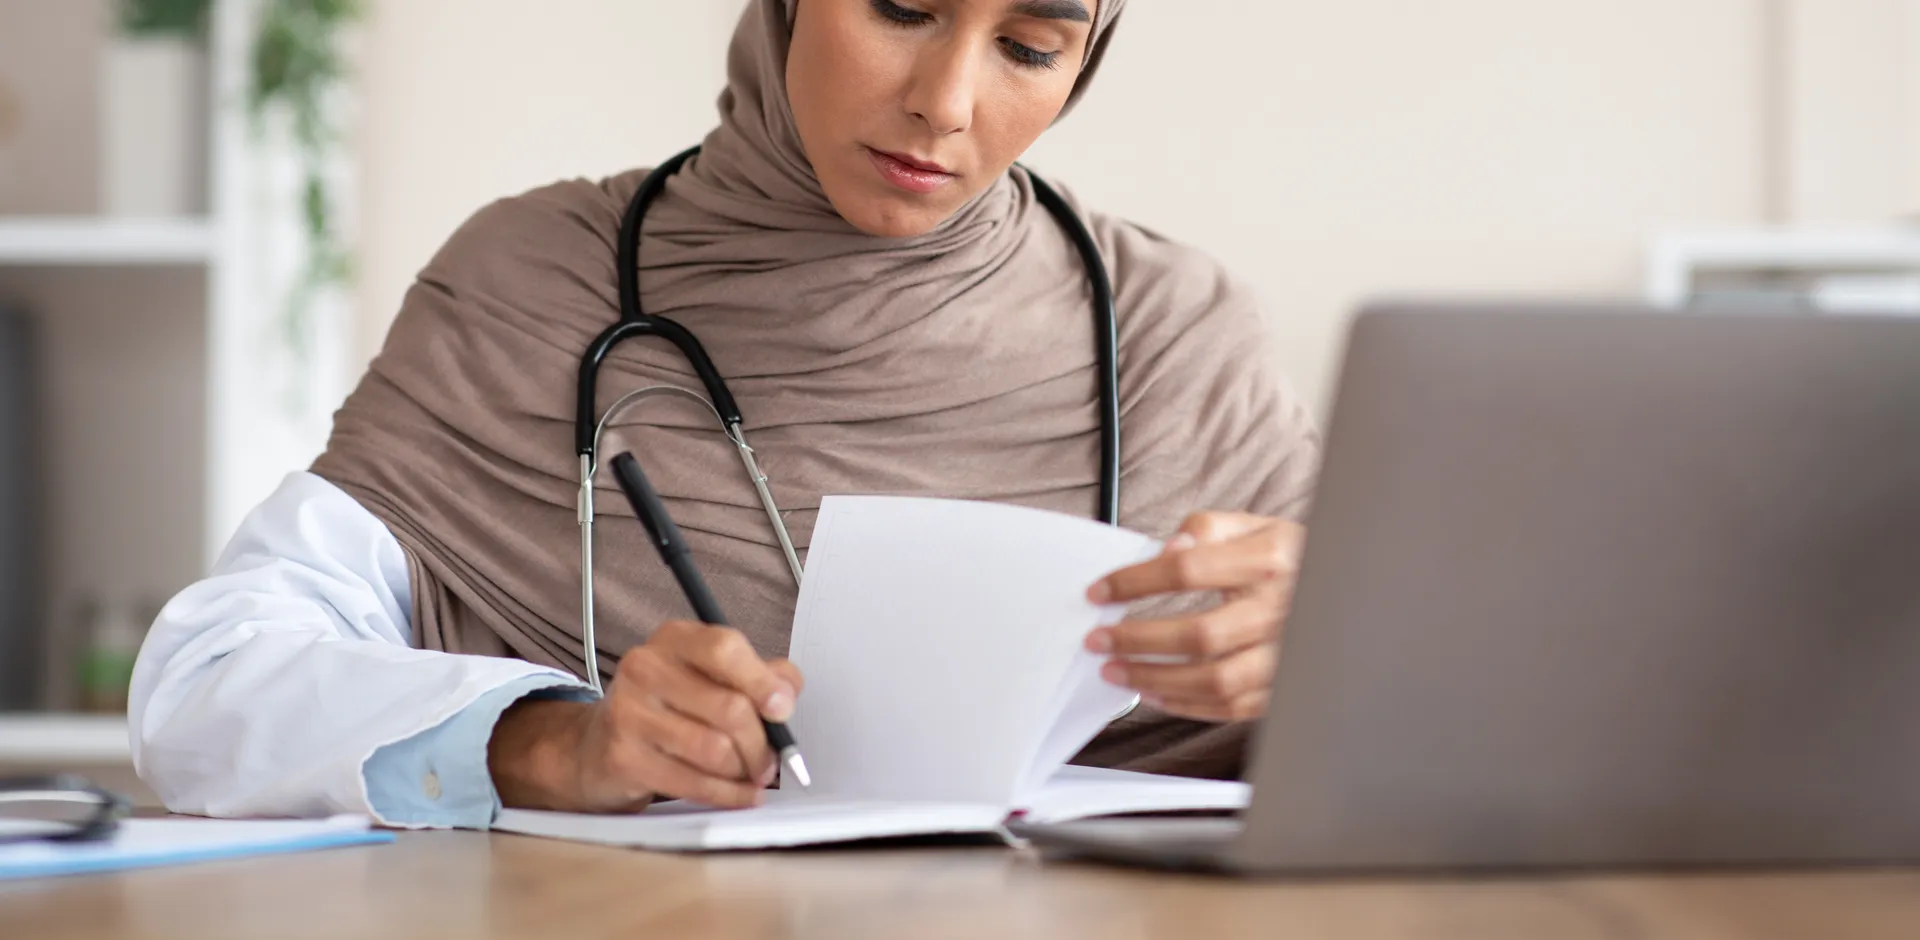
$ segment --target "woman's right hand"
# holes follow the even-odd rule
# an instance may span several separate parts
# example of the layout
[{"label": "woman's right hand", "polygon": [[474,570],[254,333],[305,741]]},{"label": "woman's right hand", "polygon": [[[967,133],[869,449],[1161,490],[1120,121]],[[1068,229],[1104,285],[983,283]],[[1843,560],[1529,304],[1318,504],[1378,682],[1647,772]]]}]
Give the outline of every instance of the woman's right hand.
[{"label": "woman's right hand", "polygon": [[495,785],[505,806],[578,812],[636,812],[656,799],[680,798],[726,809],[757,805],[777,772],[777,757],[768,746],[760,720],[788,721],[804,680],[797,668],[784,659],[762,661],[739,631],[679,620],[662,625],[646,643],[623,656],[602,700],[592,703],[523,699],[503,713],[490,739],[488,761]]}]

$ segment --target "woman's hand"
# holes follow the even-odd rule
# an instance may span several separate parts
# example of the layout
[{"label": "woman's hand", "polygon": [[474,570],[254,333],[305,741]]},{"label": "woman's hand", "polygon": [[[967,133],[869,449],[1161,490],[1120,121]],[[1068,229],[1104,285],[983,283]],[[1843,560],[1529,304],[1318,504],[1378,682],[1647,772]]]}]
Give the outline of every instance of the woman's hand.
[{"label": "woman's hand", "polygon": [[1159,557],[1112,574],[1090,588],[1088,598],[1096,603],[1126,603],[1161,595],[1197,591],[1219,591],[1223,601],[1207,611],[1166,619],[1129,621],[1088,634],[1086,649],[1112,658],[1101,673],[1110,682],[1137,690],[1146,702],[1172,714],[1193,719],[1222,722],[1252,719],[1265,713],[1278,658],[1279,637],[1291,600],[1305,528],[1290,521],[1235,513],[1200,513],[1189,518]]},{"label": "woman's hand", "polygon": [[633,812],[657,798],[682,798],[721,808],[757,806],[776,774],[777,758],[769,749],[760,720],[789,720],[804,680],[797,668],[785,660],[762,661],[738,631],[688,622],[668,622],[622,659],[602,701],[591,703],[525,699],[510,708],[496,725],[489,747],[489,769],[505,806],[583,812]]}]

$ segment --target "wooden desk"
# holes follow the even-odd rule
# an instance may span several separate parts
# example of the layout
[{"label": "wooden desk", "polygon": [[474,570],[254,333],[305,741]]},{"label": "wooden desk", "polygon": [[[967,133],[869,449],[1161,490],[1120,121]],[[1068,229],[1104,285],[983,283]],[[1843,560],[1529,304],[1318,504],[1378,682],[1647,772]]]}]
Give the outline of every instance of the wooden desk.
[{"label": "wooden desk", "polygon": [[1233,938],[1555,940],[1681,938],[1692,940],[1913,940],[1920,935],[1920,872],[1583,878],[1502,882],[1350,883],[1248,883],[1050,863],[1002,849],[925,849],[695,857],[662,856],[515,837],[465,833],[402,834],[398,844],[105,876],[0,884],[0,937],[15,940],[103,938],[460,937],[832,938],[836,940]]}]

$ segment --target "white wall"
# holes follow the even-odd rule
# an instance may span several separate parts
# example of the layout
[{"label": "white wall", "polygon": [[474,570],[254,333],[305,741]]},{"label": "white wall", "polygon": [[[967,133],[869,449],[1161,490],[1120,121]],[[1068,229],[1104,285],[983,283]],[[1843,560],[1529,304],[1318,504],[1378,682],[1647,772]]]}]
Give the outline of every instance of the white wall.
[{"label": "white wall", "polygon": [[[1782,213],[1826,221],[1878,218],[1920,206],[1919,138],[1920,2],[1908,0],[1134,0],[1097,92],[1028,158],[1094,203],[1210,249],[1264,291],[1285,367],[1316,398],[1332,376],[1343,319],[1360,298],[1382,292],[1635,292],[1645,238],[1666,225],[1757,224]],[[413,273],[460,220],[486,200],[551,180],[647,164],[696,141],[710,124],[737,0],[375,0],[364,65],[364,347],[370,354]],[[1785,41],[1770,55],[1768,9],[1777,7]]]},{"label": "white wall", "polygon": [[1847,222],[1897,212],[1909,215],[1920,209],[1920,98],[1920,3],[1913,0],[1796,0],[1786,10],[1788,41],[1782,68],[1790,77],[1782,116],[1788,125],[1784,161],[1786,206],[1793,220],[1811,223]]},{"label": "white wall", "polygon": [[653,163],[697,142],[715,122],[715,102],[724,85],[726,47],[741,3],[732,0],[372,0],[360,56],[360,214],[362,345],[365,357],[375,352],[408,284],[448,235],[475,210],[492,200],[564,178],[597,177]]},{"label": "white wall", "polygon": [[1384,291],[1627,291],[1636,283],[1641,240],[1653,227],[1674,222],[1754,222],[1762,193],[1758,100],[1753,89],[1759,17],[1747,0],[1452,0],[1448,2],[1187,0],[1134,5],[1123,28],[1120,65],[1082,112],[1035,152],[1034,163],[1073,180],[1092,200],[1209,248],[1264,290],[1286,367],[1310,394],[1326,387],[1346,313],[1364,296]]}]

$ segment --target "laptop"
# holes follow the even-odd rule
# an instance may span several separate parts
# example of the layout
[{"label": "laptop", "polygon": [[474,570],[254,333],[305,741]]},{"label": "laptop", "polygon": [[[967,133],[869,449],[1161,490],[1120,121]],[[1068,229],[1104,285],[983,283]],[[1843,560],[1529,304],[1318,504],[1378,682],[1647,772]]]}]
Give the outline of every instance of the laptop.
[{"label": "laptop", "polygon": [[1558,869],[1920,864],[1920,320],[1675,313],[1630,309],[1397,305],[1367,309],[1352,327],[1301,574],[1269,710],[1248,755],[1253,801],[1239,819],[1113,819],[1021,828],[1019,834],[1051,852],[1159,867],[1288,874],[1441,873]]}]

